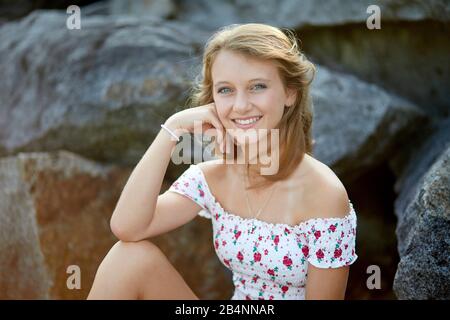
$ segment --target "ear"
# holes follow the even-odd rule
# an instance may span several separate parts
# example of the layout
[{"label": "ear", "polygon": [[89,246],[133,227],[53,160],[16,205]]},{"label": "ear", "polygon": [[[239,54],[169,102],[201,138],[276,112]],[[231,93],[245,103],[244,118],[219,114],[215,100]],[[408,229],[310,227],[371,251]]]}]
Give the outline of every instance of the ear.
[{"label": "ear", "polygon": [[296,101],[297,95],[298,95],[298,91],[294,88],[288,88],[287,91],[287,99],[285,105],[288,106],[293,106]]}]

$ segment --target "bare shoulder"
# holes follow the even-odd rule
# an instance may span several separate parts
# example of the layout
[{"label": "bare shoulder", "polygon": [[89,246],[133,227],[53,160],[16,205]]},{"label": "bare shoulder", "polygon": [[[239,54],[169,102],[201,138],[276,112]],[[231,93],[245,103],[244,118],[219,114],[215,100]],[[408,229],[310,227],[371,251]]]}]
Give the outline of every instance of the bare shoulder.
[{"label": "bare shoulder", "polygon": [[224,165],[222,159],[212,159],[214,160],[210,160],[199,163],[197,165],[202,171],[204,175],[208,182],[211,182],[219,177],[223,170]]},{"label": "bare shoulder", "polygon": [[332,169],[325,164],[308,155],[310,163],[310,172],[308,180],[308,188],[306,193],[305,200],[308,214],[308,218],[330,218],[334,217],[341,218],[347,216],[350,212],[350,208],[348,195],[344,185],[337,176]]}]

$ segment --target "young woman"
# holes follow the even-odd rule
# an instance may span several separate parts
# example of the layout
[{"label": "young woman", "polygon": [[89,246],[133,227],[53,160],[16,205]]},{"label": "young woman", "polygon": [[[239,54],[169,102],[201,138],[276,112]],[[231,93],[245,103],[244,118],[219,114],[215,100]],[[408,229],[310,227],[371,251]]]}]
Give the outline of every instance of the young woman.
[{"label": "young woman", "polygon": [[[232,271],[235,290],[231,299],[344,299],[350,265],[355,261],[356,214],[343,185],[330,168],[313,158],[311,133],[312,111],[309,88],[315,73],[314,66],[300,53],[294,34],[263,24],[230,25],[218,31],[209,39],[204,51],[202,77],[192,98],[193,107],[174,114],[167,121],[132,173],[115,208],[111,221],[111,228],[120,241],[114,245],[99,267],[88,299],[199,299],[161,251],[147,239],[174,229],[190,221],[198,214],[212,220],[214,247],[221,262]],[[162,182],[178,138],[184,131],[193,132],[200,122],[201,129],[213,129],[218,131],[219,159],[191,165],[164,194],[159,195]],[[276,154],[277,170],[272,174],[262,174],[261,157]],[[279,143],[269,143],[266,154],[264,148],[257,148],[257,153],[245,152],[273,134],[273,129],[278,133]],[[253,138],[244,139],[250,129],[258,132]]]}]

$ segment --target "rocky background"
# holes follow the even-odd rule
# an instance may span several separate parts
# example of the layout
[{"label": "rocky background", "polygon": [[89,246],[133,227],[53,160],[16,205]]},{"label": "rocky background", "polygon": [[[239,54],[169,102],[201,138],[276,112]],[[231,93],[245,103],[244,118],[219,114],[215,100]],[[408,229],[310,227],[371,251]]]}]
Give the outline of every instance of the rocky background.
[{"label": "rocky background", "polygon": [[[353,1],[349,0],[215,1],[200,0],[120,1],[0,1],[0,299],[86,299],[98,265],[116,240],[109,228],[109,219],[123,187],[134,166],[152,142],[163,121],[184,107],[193,81],[199,70],[203,44],[218,27],[234,23],[259,22],[295,30],[307,55],[318,67],[317,79],[313,82],[315,157],[330,166],[343,181],[358,214],[357,260],[351,269],[346,299],[450,299],[450,61],[450,3],[446,1]],[[200,297],[206,299],[228,299],[232,292],[231,276],[218,260],[213,250],[210,221],[198,216],[194,221],[155,240]],[[81,5],[81,30],[66,29],[67,6],[75,3]],[[381,30],[369,30],[366,26],[367,6],[377,4],[381,10]],[[69,290],[66,284],[70,264],[81,268],[81,290]],[[370,264],[380,266],[382,288],[369,290],[366,283]],[[170,165],[161,192],[165,191],[188,165]]]}]

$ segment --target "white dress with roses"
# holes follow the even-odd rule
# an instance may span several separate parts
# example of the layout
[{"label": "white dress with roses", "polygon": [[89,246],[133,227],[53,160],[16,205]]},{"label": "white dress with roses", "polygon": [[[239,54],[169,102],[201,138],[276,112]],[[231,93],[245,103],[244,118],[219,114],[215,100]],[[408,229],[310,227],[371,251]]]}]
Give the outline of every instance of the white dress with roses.
[{"label": "white dress with roses", "polygon": [[356,229],[357,218],[352,204],[349,200],[350,212],[343,218],[313,218],[294,226],[283,224],[274,224],[255,219],[244,218],[224,210],[210,191],[203,173],[199,166],[192,164],[171,186],[169,190],[186,196],[202,207],[198,214],[212,220],[213,236],[213,242],[216,253],[221,262],[232,271],[235,289],[231,300],[257,299],[262,300],[281,299],[292,300],[303,300],[305,296],[305,288],[308,271],[308,262],[317,268],[336,268],[349,265],[355,262],[357,258],[355,251]]}]

